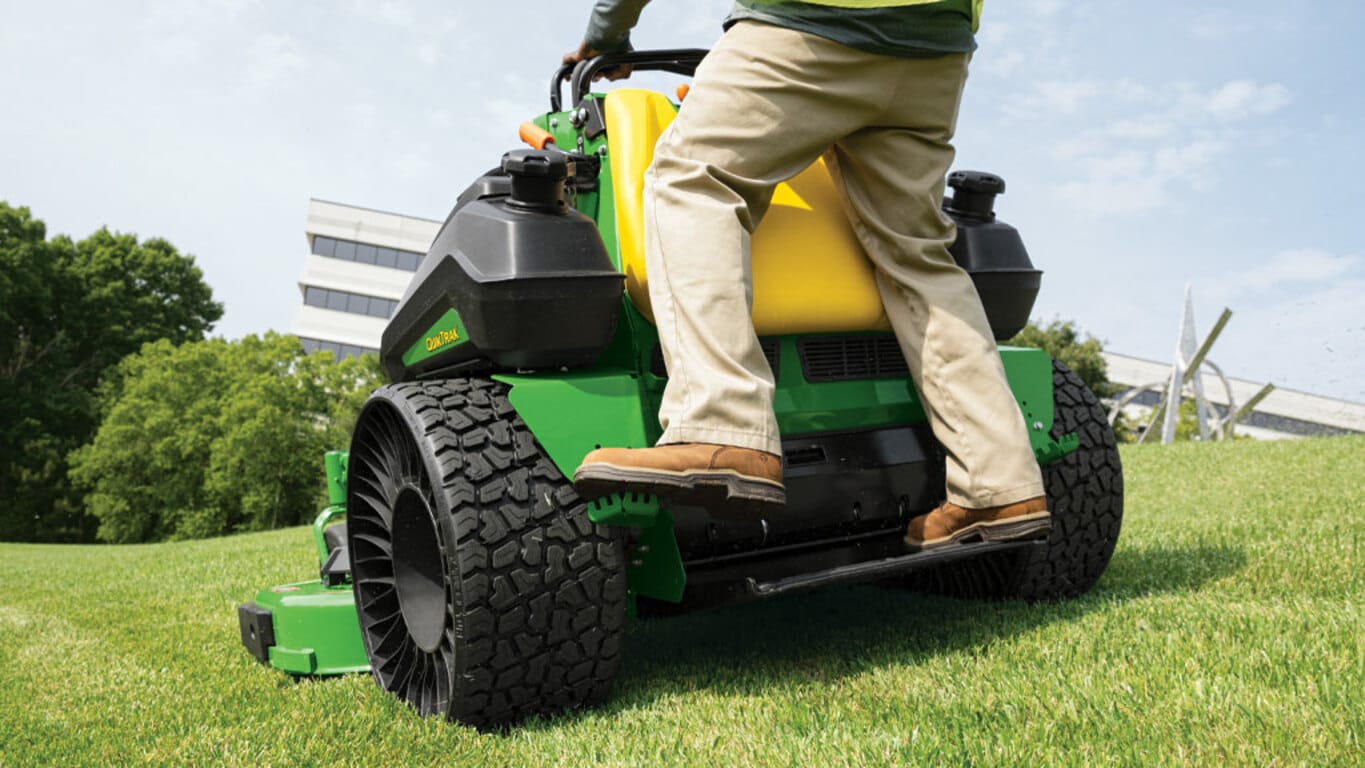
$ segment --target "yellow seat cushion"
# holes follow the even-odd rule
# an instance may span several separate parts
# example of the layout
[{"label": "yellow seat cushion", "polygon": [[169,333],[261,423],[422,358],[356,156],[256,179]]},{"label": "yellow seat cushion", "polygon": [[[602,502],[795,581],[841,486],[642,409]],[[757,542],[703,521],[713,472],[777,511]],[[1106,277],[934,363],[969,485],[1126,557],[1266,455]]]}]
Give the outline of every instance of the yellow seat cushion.
[{"label": "yellow seat cushion", "polygon": [[[822,159],[776,190],[769,210],[750,240],[754,285],[753,322],[759,335],[890,330],[875,283],[874,272],[845,215],[839,194]],[[653,159],[656,141],[677,113],[672,103],[660,93],[637,89],[618,89],[607,94],[604,107],[621,264],[631,302],[653,323],[644,256],[643,193],[644,173]]]}]

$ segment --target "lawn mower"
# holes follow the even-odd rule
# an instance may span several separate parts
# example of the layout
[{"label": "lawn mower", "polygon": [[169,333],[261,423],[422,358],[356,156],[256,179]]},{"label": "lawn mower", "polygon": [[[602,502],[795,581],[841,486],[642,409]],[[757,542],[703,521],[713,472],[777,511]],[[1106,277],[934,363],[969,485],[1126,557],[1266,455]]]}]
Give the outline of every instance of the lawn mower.
[{"label": "lawn mower", "polygon": [[[487,728],[606,699],[618,669],[626,620],[784,596],[830,585],[877,583],[962,596],[1043,600],[1077,595],[1092,587],[1110,560],[1120,529],[1124,489],[1114,435],[1095,397],[1075,374],[1040,350],[1000,347],[1001,357],[1044,475],[1054,525],[1045,540],[968,543],[913,553],[901,541],[908,521],[943,499],[944,460],[882,308],[870,265],[848,224],[828,169],[819,161],[777,189],[770,210],[752,237],[753,319],[775,382],[788,502],[781,514],[743,516],[631,494],[583,499],[567,479],[586,454],[598,446],[646,447],[659,438],[658,407],[667,375],[649,305],[642,232],[643,180],[657,139],[685,99],[638,88],[591,93],[594,76],[617,65],[691,75],[705,51],[667,50],[604,55],[553,74],[550,110],[522,127],[530,148],[511,151],[460,195],[382,336],[380,361],[390,383],[374,392],[360,412],[348,451],[327,455],[330,504],[314,526],[321,578],[266,590],[239,610],[243,641],[263,662],[298,675],[369,670],[379,685],[426,714]],[[951,253],[975,282],[997,340],[1010,339],[1028,318],[1041,281],[1016,230],[996,218],[993,206],[1005,183],[992,174],[957,171],[943,207],[959,228]]]}]

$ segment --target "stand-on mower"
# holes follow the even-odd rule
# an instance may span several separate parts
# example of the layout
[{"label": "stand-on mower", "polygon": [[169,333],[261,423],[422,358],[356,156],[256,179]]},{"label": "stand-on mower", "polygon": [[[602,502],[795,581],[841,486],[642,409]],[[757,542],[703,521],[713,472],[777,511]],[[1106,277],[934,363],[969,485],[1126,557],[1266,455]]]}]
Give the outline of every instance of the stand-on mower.
[{"label": "stand-on mower", "polygon": [[[667,377],[648,298],[642,231],[642,181],[657,139],[679,108],[661,93],[628,89],[590,93],[594,75],[618,64],[690,75],[705,51],[677,50],[606,55],[554,73],[550,111],[522,128],[533,149],[512,151],[461,194],[383,334],[380,359],[391,383],[372,394],[358,418],[349,451],[327,456],[330,504],[314,526],[321,564],[320,580],[265,590],[239,610],[243,641],[263,662],[298,675],[370,670],[379,684],[421,711],[484,727],[606,699],[619,666],[626,616],[671,613],[786,595],[827,585],[878,582],[967,596],[1037,600],[1073,596],[1088,590],[1105,570],[1119,534],[1124,490],[1114,435],[1097,400],[1077,376],[1040,350],[1004,347],[999,351],[1044,475],[1054,525],[1046,539],[1003,543],[980,541],[913,553],[901,542],[908,520],[942,500],[944,461],[881,305],[870,265],[847,222],[831,177],[821,161],[777,189],[771,208],[752,238],[753,319],[776,382],[775,408],[782,436],[788,505],[767,518],[736,516],[632,494],[582,499],[567,479],[586,454],[598,446],[645,447],[660,437],[656,411]],[[959,227],[952,255],[973,277],[997,340],[1009,339],[1026,323],[1041,281],[1016,230],[996,219],[992,207],[1005,182],[987,173],[954,172],[944,209]],[[571,87],[571,108],[560,107],[563,82]]]}]

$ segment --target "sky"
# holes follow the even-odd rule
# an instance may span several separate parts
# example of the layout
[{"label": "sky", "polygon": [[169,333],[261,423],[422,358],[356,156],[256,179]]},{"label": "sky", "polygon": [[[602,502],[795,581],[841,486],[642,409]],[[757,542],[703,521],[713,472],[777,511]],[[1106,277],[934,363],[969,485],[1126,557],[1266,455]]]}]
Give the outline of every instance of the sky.
[{"label": "sky", "polygon": [[[989,0],[962,108],[956,168],[995,171],[1009,182],[997,213],[1020,230],[1045,281],[1033,315],[1073,321],[1112,351],[1162,361],[1174,355],[1185,288],[1191,286],[1201,339],[1225,306],[1235,314],[1209,356],[1230,375],[1365,403],[1365,48],[1365,4],[1338,0],[1308,4],[1266,0],[1206,0],[1197,4],[1127,0]],[[500,3],[409,0],[165,0],[0,2],[0,200],[28,207],[55,232],[83,238],[100,227],[165,238],[195,257],[226,313],[215,331],[229,337],[291,328],[301,300],[297,284],[307,249],[304,228],[309,197],[441,220],[465,185],[517,145],[516,126],[548,108],[548,83],[561,55],[580,41],[591,1],[509,0]],[[637,48],[708,47],[718,39],[730,0],[654,0],[632,38]],[[654,75],[632,85],[672,89],[672,81]]]}]

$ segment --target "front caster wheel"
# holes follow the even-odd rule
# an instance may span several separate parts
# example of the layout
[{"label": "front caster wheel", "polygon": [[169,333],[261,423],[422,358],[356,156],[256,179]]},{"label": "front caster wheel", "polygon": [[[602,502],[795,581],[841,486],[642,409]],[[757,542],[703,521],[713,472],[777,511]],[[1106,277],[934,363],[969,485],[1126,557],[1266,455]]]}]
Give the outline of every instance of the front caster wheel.
[{"label": "front caster wheel", "polygon": [[619,663],[626,597],[622,544],[612,531],[590,523],[585,504],[545,454],[507,400],[504,386],[482,378],[387,385],[371,395],[358,420],[351,444],[347,504],[353,587],[362,635],[376,682],[426,715],[440,715],[479,727],[494,727],[532,715],[598,703],[608,695]]}]

